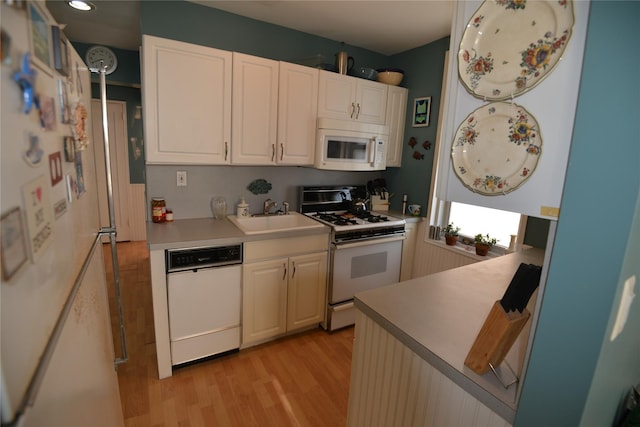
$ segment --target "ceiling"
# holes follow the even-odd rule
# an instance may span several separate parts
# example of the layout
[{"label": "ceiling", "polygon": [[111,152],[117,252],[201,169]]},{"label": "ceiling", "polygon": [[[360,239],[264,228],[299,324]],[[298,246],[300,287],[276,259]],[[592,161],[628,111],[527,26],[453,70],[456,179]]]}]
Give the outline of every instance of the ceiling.
[{"label": "ceiling", "polygon": [[[357,0],[353,1],[313,0],[257,1],[240,0],[230,1],[192,0],[192,2],[337,41],[387,55],[399,53],[431,42],[449,35],[455,1],[450,0],[374,1]],[[140,43],[140,0],[91,0],[97,7],[90,13],[74,11],[61,0],[46,0],[47,7],[57,22],[66,25],[64,31],[69,40],[91,44],[103,44],[122,49],[137,50]]]}]

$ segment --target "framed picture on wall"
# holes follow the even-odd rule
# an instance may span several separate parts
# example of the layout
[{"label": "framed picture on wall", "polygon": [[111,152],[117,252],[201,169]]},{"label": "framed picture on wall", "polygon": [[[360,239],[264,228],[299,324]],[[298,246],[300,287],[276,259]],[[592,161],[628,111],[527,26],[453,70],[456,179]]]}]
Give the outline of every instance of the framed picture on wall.
[{"label": "framed picture on wall", "polygon": [[425,127],[429,126],[430,118],[431,97],[422,97],[414,99],[413,119],[412,126],[415,127]]},{"label": "framed picture on wall", "polygon": [[28,2],[29,22],[29,32],[31,55],[32,62],[39,68],[48,74],[52,76],[51,61],[51,54],[50,47],[51,45],[49,23],[45,13],[35,1]]}]

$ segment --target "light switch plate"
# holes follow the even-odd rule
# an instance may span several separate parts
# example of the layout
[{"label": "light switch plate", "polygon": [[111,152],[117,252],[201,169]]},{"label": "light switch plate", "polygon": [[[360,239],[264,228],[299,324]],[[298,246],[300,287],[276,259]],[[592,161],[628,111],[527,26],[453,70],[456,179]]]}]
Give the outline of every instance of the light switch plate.
[{"label": "light switch plate", "polygon": [[187,186],[187,172],[185,171],[177,171],[177,186]]},{"label": "light switch plate", "polygon": [[623,290],[615,322],[611,333],[610,340],[613,341],[623,330],[628,317],[631,305],[636,295],[635,296],[634,288],[636,280],[636,276],[634,274],[625,281]]}]

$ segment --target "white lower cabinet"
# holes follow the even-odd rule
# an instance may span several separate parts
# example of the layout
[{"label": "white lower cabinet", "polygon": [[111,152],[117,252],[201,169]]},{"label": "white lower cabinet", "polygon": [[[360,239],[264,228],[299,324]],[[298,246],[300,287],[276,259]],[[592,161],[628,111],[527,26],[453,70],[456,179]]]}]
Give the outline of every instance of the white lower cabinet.
[{"label": "white lower cabinet", "polygon": [[324,311],[327,271],[327,252],[296,256],[289,259],[289,275],[287,291],[287,330],[289,331],[320,323],[324,320]]},{"label": "white lower cabinet", "polygon": [[400,277],[400,281],[410,280],[412,278],[413,262],[417,237],[419,222],[407,222],[405,226],[405,233],[406,237],[403,243]]},{"label": "white lower cabinet", "polygon": [[243,344],[280,335],[286,332],[287,278],[288,258],[267,261],[243,264]]},{"label": "white lower cabinet", "polygon": [[319,324],[324,320],[324,309],[327,279],[328,239],[327,235],[316,235],[245,243],[245,262],[243,266],[243,320],[242,347],[257,344],[293,331]]}]

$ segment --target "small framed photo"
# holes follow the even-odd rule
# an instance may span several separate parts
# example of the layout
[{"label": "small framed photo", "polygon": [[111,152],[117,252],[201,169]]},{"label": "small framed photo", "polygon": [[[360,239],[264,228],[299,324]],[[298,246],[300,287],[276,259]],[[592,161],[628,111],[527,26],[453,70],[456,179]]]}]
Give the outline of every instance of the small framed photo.
[{"label": "small framed photo", "polygon": [[51,26],[52,41],[53,47],[53,66],[59,73],[65,76],[69,76],[69,48],[67,39],[59,26]]},{"label": "small framed photo", "polygon": [[422,97],[414,99],[413,121],[412,126],[415,127],[425,127],[429,126],[430,117],[431,97]]},{"label": "small framed photo", "polygon": [[51,52],[50,47],[51,45],[49,24],[47,16],[37,1],[31,1],[28,3],[29,23],[29,33],[31,54],[31,59],[33,63],[47,74],[52,75],[51,64]]},{"label": "small framed photo", "polygon": [[63,79],[58,79],[58,90],[60,110],[60,119],[61,123],[66,124],[71,124],[71,112],[68,98],[67,85]]},{"label": "small framed photo", "polygon": [[27,260],[28,256],[22,217],[22,213],[20,207],[15,207],[2,215],[0,222],[1,226],[1,249],[2,271],[2,279],[7,282],[20,268]]}]

